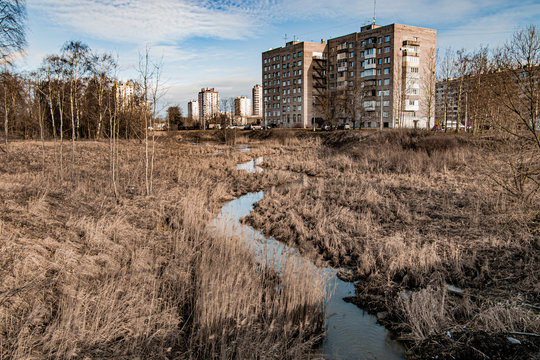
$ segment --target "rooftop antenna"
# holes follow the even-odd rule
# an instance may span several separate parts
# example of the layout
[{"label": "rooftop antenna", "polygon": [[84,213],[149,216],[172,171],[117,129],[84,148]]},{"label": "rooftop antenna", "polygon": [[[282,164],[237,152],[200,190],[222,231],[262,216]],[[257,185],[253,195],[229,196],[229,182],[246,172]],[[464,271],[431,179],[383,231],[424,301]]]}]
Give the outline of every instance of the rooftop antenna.
[{"label": "rooftop antenna", "polygon": [[296,41],[297,40],[297,36],[295,35],[293,35],[293,41]]},{"label": "rooftop antenna", "polygon": [[376,0],[374,0],[374,12],[373,21],[373,25],[377,24],[376,23]]},{"label": "rooftop antenna", "polygon": [[373,25],[375,25],[375,20],[377,20],[377,0],[373,0]]},{"label": "rooftop antenna", "polygon": [[284,34],[283,40],[284,39],[286,43],[288,39],[288,38],[287,34]]}]

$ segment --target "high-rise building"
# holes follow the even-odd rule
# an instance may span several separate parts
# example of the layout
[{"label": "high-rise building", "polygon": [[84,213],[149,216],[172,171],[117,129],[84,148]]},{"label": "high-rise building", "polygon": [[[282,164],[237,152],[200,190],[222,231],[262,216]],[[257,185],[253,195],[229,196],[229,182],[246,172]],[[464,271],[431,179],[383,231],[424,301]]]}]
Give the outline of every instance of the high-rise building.
[{"label": "high-rise building", "polygon": [[288,42],[285,47],[263,52],[263,87],[265,106],[265,115],[269,123],[277,122],[286,127],[299,126],[305,127],[317,122],[344,122],[363,127],[426,127],[428,118],[433,119],[435,106],[426,106],[427,89],[434,89],[434,77],[429,75],[435,68],[436,30],[398,24],[383,26],[372,24],[362,27],[361,31],[331,39],[326,43]]},{"label": "high-rise building", "polygon": [[125,83],[117,82],[115,82],[115,86],[116,98],[118,105],[119,103],[121,108],[125,107],[133,101],[134,95],[134,86],[132,82],[129,81]]},{"label": "high-rise building", "polygon": [[194,120],[198,120],[199,118],[199,104],[197,100],[190,100],[188,103],[188,118]]},{"label": "high-rise building", "polygon": [[258,84],[257,84],[253,87],[252,92],[252,115],[257,116],[262,116],[263,103],[262,101],[263,97],[262,95],[263,91],[262,87]]},{"label": "high-rise building", "polygon": [[198,95],[199,114],[199,118],[204,124],[209,120],[216,115],[220,114],[220,102],[219,93],[212,88],[210,89],[206,89],[202,88]]},{"label": "high-rise building", "polygon": [[245,96],[238,96],[234,101],[235,115],[238,116],[242,117],[246,117],[251,115],[251,103],[249,99]]},{"label": "high-rise building", "polygon": [[314,58],[323,57],[325,52],[326,46],[325,42],[317,43],[292,41],[287,43],[285,47],[270,50],[262,53],[263,87],[263,116],[267,124],[280,124],[287,127],[308,127],[312,123],[313,105],[312,62]]}]

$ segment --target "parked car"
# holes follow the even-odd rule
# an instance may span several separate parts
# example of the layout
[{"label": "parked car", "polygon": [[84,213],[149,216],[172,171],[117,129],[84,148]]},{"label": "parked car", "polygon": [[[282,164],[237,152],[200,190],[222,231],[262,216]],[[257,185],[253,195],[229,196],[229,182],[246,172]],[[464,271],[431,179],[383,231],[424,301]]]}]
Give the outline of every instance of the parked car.
[{"label": "parked car", "polygon": [[328,124],[324,124],[321,126],[321,130],[325,131],[329,131],[332,130],[332,126]]},{"label": "parked car", "polygon": [[347,130],[351,129],[351,126],[349,124],[343,123],[341,124],[336,128],[339,130]]}]

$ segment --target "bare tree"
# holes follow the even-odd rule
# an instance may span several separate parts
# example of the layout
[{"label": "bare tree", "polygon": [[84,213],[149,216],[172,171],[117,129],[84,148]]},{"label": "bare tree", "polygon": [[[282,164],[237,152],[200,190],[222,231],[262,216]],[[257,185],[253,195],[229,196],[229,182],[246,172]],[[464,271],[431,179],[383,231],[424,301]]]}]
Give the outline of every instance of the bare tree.
[{"label": "bare tree", "polygon": [[89,49],[87,45],[78,41],[71,41],[64,44],[62,48],[63,54],[62,60],[66,66],[65,70],[70,82],[70,105],[71,115],[72,137],[72,160],[75,161],[75,139],[79,137],[80,115],[79,98],[79,94],[78,90],[79,86],[79,77],[88,70],[88,63],[87,58],[89,51]]},{"label": "bare tree", "polygon": [[424,68],[422,70],[422,75],[421,84],[424,95],[424,105],[426,113],[427,119],[427,130],[429,131],[431,128],[431,119],[434,112],[435,104],[436,73],[437,53],[435,48],[430,49],[426,55],[426,59]]},{"label": "bare tree", "polygon": [[447,48],[440,64],[440,76],[443,83],[443,122],[445,133],[448,129],[448,122],[450,115],[451,98],[453,100],[453,84],[452,79],[455,73],[454,51],[450,48]]},{"label": "bare tree", "polygon": [[457,51],[457,56],[455,59],[455,67],[457,70],[459,78],[457,86],[457,115],[455,131],[457,133],[461,124],[461,120],[463,108],[463,104],[465,77],[468,71],[469,62],[469,58],[464,49],[462,49]]},{"label": "bare tree", "polygon": [[534,25],[530,25],[527,29],[516,32],[511,41],[506,43],[504,47],[497,52],[495,59],[498,70],[497,77],[497,85],[494,89],[498,99],[513,115],[511,124],[499,123],[503,130],[515,136],[527,138],[533,141],[540,150],[540,122],[538,114],[540,91],[540,37]]},{"label": "bare tree", "polygon": [[[90,63],[94,83],[96,87],[95,95],[97,103],[97,107],[98,117],[96,133],[96,141],[101,138],[103,130],[103,121],[109,105],[105,100],[108,92],[111,91],[111,74],[116,68],[117,64],[113,57],[109,54],[92,54]],[[89,132],[87,136],[91,136]]]},{"label": "bare tree", "polygon": [[21,0],[2,0],[0,3],[0,27],[3,31],[0,31],[0,63],[7,64],[11,63],[13,59],[13,54],[23,50],[26,44],[25,29],[26,12],[25,1]]},{"label": "bare tree", "polygon": [[364,92],[362,88],[358,83],[359,82],[354,82],[353,85],[349,86],[346,91],[344,97],[345,102],[343,106],[347,118],[350,119],[353,124],[353,128],[357,128],[361,129],[364,119],[365,111],[363,103],[364,99]]}]

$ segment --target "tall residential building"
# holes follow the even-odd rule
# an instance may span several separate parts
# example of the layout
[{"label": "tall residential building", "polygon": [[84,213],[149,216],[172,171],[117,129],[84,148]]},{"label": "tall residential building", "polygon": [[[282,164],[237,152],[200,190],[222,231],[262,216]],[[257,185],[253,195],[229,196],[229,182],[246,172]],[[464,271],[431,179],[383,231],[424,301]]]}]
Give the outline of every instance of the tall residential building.
[{"label": "tall residential building", "polygon": [[194,120],[198,120],[199,118],[199,104],[197,100],[190,100],[188,103],[188,118]]},{"label": "tall residential building", "polygon": [[257,116],[262,116],[263,102],[263,98],[262,93],[263,95],[263,90],[261,86],[257,84],[253,87],[252,92],[252,115]]},{"label": "tall residential building", "polygon": [[[263,85],[267,119],[285,126],[310,126],[314,122],[337,121],[365,127],[427,127],[427,108],[431,111],[429,118],[434,118],[434,104],[428,107],[426,103],[428,88],[434,89],[434,77],[427,76],[435,68],[436,30],[398,24],[383,26],[372,24],[362,27],[361,31],[331,39],[325,44],[290,42],[283,48],[263,52]],[[311,49],[311,52],[292,50],[300,46]],[[426,82],[431,82],[433,86],[426,86]]]},{"label": "tall residential building", "polygon": [[220,111],[220,102],[219,93],[212,88],[210,89],[206,89],[202,88],[198,95],[199,115],[199,120],[205,123],[210,119],[216,115],[219,115]]},{"label": "tall residential building", "polygon": [[127,105],[133,101],[134,97],[134,86],[132,82],[129,81],[125,83],[117,82],[115,82],[115,85],[116,99],[122,108],[127,106]]},{"label": "tall residential building", "polygon": [[270,50],[262,53],[263,87],[263,116],[267,124],[280,124],[286,127],[309,127],[312,121],[313,105],[312,62],[314,58],[323,58],[326,47],[325,42],[317,43],[292,41],[287,43],[285,47]]},{"label": "tall residential building", "polygon": [[249,99],[245,96],[238,96],[234,101],[235,115],[238,116],[242,117],[246,117],[251,115],[251,103]]}]

